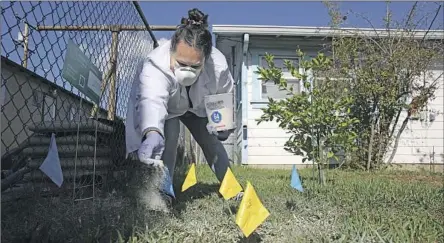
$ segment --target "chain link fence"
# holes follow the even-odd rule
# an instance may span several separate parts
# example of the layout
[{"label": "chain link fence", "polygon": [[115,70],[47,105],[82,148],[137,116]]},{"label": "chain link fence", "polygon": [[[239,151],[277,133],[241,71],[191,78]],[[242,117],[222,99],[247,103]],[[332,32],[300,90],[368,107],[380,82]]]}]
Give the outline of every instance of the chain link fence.
[{"label": "chain link fence", "polygon": [[[106,185],[108,180],[122,176],[117,172],[129,164],[125,161],[124,120],[132,83],[141,60],[158,44],[136,2],[69,1],[53,2],[2,2],[2,18],[1,41],[2,49],[1,78],[1,134],[2,200],[32,195],[42,196],[43,193],[70,192],[75,200],[94,198],[94,191]],[[60,188],[38,169],[48,154],[52,134],[54,134],[64,180]],[[92,64],[76,67],[78,72],[96,70],[97,81],[100,85],[88,89],[99,91],[100,102],[98,107],[91,96],[77,88],[94,83],[91,74],[74,81],[64,75],[74,63],[78,63],[85,56]],[[67,57],[68,46],[83,54]]]}]

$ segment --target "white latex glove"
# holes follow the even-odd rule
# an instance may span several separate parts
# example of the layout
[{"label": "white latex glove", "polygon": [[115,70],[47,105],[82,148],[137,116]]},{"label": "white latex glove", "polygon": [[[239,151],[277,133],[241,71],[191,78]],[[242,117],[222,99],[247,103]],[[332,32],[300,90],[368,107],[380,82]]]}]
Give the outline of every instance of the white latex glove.
[{"label": "white latex glove", "polygon": [[218,135],[218,132],[215,127],[211,125],[210,125],[208,122],[206,126],[208,132],[210,132],[208,133],[216,136]]},{"label": "white latex glove", "polygon": [[141,162],[149,165],[158,166],[163,166],[163,164],[162,160],[160,160],[163,153],[164,149],[165,146],[163,137],[157,132],[153,131],[146,133],[146,137],[145,139],[142,143],[138,151],[138,155],[139,159]]}]

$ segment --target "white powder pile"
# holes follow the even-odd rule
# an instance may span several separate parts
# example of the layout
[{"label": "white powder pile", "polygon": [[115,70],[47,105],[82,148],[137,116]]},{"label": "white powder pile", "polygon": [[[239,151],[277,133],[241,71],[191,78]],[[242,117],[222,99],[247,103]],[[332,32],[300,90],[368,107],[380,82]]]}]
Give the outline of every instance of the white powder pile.
[{"label": "white powder pile", "polygon": [[146,207],[147,209],[152,210],[165,212],[169,212],[169,209],[159,190],[163,187],[163,179],[166,172],[163,166],[161,167],[152,167],[146,170],[148,173],[142,173],[142,177],[140,181],[141,185],[138,187],[137,194],[137,198],[140,204]]}]

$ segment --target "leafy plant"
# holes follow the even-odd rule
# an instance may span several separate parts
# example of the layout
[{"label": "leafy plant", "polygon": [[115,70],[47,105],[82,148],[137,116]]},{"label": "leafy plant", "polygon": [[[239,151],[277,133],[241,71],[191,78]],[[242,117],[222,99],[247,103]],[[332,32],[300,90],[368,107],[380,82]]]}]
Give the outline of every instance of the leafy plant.
[{"label": "leafy plant", "polygon": [[[276,121],[280,127],[289,132],[291,136],[285,144],[284,149],[296,155],[303,156],[303,162],[310,161],[317,162],[319,170],[331,159],[338,159],[337,153],[341,151],[348,153],[357,150],[355,139],[358,135],[350,128],[360,120],[350,117],[351,105],[354,101],[347,88],[338,87],[336,81],[328,77],[328,72],[332,67],[332,60],[320,52],[315,58],[307,58],[302,51],[298,49],[297,54],[300,60],[300,66],[296,68],[290,60],[284,60],[284,65],[291,75],[299,80],[303,87],[300,93],[295,91],[294,87],[289,85],[283,75],[283,71],[274,64],[274,55],[266,53],[265,58],[269,68],[259,67],[256,73],[263,82],[274,82],[280,89],[288,92],[287,98],[278,100],[269,97],[268,107],[262,109],[263,115],[257,120],[259,124],[265,121]],[[321,173],[319,178],[323,181],[323,177]]]},{"label": "leafy plant", "polygon": [[389,165],[394,158],[400,137],[411,117],[422,110],[427,108],[428,103],[434,99],[434,95],[442,79],[442,69],[438,70],[432,66],[442,58],[443,52],[443,45],[442,38],[432,37],[436,32],[430,29],[442,9],[440,4],[431,12],[432,22],[427,20],[427,12],[421,12],[419,2],[414,3],[405,19],[399,22],[392,19],[389,3],[387,3],[387,14],[384,20],[384,27],[377,29],[368,18],[355,12],[355,15],[363,19],[372,27],[366,31],[355,29],[346,29],[341,27],[345,20],[347,15],[341,13],[335,3],[327,2],[327,6],[332,20],[332,28],[334,32],[331,43],[332,57],[336,68],[331,70],[331,74],[340,78],[341,86],[347,87],[352,91],[348,93],[354,101],[350,115],[361,122],[353,127],[357,135],[360,148],[355,155],[360,167],[367,170],[383,168],[386,161]]}]

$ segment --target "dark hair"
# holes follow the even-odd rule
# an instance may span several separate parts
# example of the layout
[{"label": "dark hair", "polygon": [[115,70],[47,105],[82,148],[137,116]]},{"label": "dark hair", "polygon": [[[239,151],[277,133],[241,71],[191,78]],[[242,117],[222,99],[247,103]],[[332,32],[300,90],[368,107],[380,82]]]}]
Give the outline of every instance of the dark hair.
[{"label": "dark hair", "polygon": [[178,27],[173,36],[171,42],[171,51],[175,51],[179,42],[183,41],[187,44],[197,49],[202,52],[206,59],[210,56],[212,49],[212,36],[209,30],[207,29],[208,25],[208,16],[196,8],[195,8],[188,11],[188,18],[182,18],[181,23]]}]

